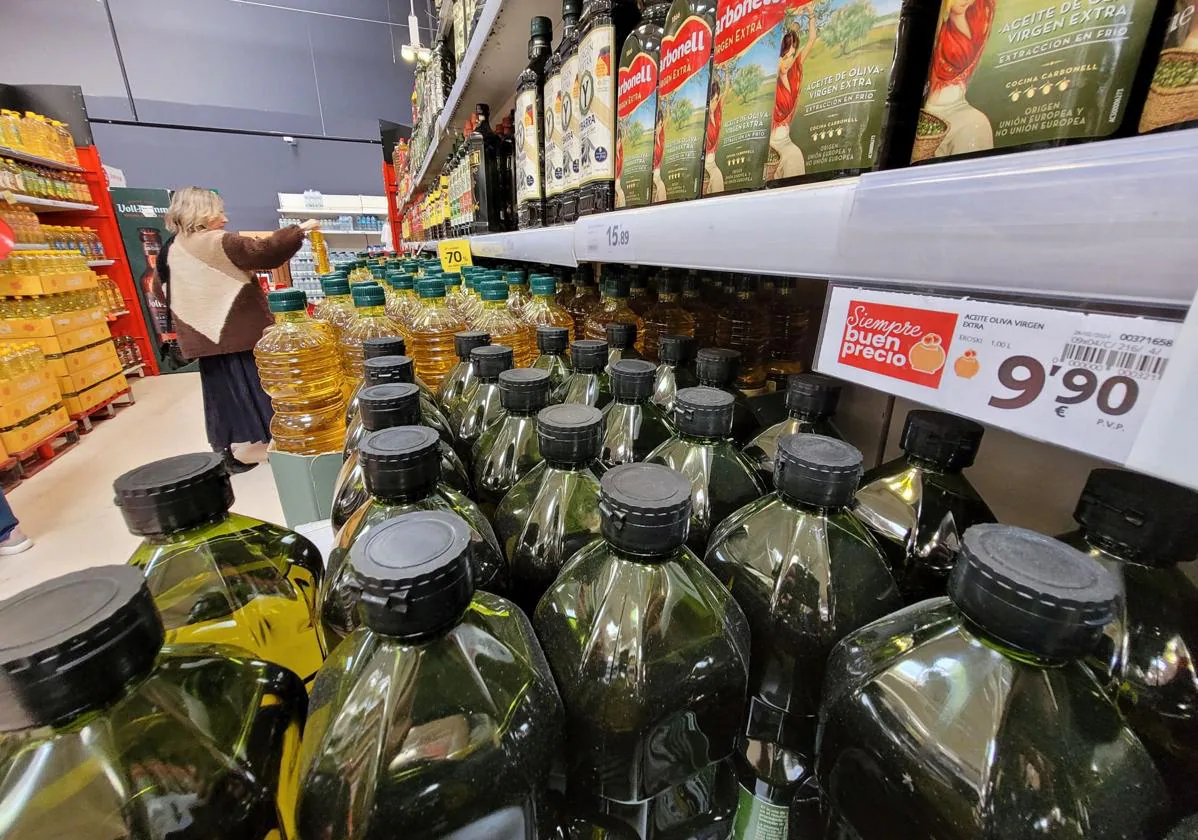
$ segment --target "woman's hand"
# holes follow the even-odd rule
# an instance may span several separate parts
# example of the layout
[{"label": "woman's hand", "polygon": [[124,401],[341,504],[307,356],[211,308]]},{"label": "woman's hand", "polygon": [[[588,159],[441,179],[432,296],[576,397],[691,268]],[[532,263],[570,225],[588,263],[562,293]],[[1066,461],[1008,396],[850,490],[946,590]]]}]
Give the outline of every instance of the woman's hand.
[{"label": "woman's hand", "polygon": [[305,233],[307,233],[317,229],[320,227],[320,222],[315,219],[308,219],[299,224],[300,229]]}]

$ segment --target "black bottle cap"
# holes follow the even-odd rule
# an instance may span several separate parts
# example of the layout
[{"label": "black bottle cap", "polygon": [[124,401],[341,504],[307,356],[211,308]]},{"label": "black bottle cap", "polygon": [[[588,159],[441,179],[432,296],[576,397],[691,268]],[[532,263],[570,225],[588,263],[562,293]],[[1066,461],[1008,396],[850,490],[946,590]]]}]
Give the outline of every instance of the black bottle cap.
[{"label": "black bottle cap", "polygon": [[681,389],[676,393],[675,416],[675,423],[681,433],[702,437],[730,437],[734,412],[734,397],[730,394],[715,388],[702,386]]},{"label": "black bottle cap", "polygon": [[536,341],[539,353],[545,355],[558,355],[564,353],[569,345],[569,332],[568,328],[548,325],[538,325],[536,329]]},{"label": "black bottle cap", "polygon": [[510,412],[537,412],[548,405],[550,380],[549,373],[543,369],[518,368],[500,372],[498,379],[501,407]]},{"label": "black bottle cap", "polygon": [[651,362],[634,359],[626,359],[615,362],[611,367],[610,373],[613,398],[619,401],[632,402],[648,399],[652,395],[657,368]]},{"label": "black bottle cap", "polygon": [[386,383],[378,385],[368,385],[359,392],[359,409],[363,427],[370,432],[400,426],[421,425],[421,411],[418,386],[411,383]]},{"label": "black bottle cap", "polygon": [[775,459],[774,482],[776,489],[783,495],[800,503],[827,508],[845,507],[852,503],[863,471],[863,456],[857,448],[841,440],[814,434],[795,434],[782,437],[779,441]]},{"label": "black bottle cap", "polygon": [[695,369],[696,375],[701,385],[717,388],[733,388],[738,375],[741,355],[739,351],[725,348],[703,348],[697,352]]},{"label": "black bottle cap", "polygon": [[0,602],[0,733],[64,723],[81,713],[104,707],[122,695],[128,682],[149,672],[164,642],[164,629],[141,570],[131,566],[97,566],[46,581]]},{"label": "black bottle cap", "polygon": [[489,345],[491,341],[491,337],[488,333],[480,331],[455,332],[454,339],[455,354],[462,362],[470,359],[472,350],[476,348]]},{"label": "black bottle cap", "polygon": [[1198,528],[1193,527],[1198,520],[1198,493],[1156,478],[1117,469],[1103,468],[1090,472],[1074,512],[1074,518],[1089,535],[1122,559],[1139,564],[1162,567],[1198,559]]},{"label": "black bottle cap", "polygon": [[608,361],[608,346],[607,341],[582,339],[572,342],[570,346],[572,364],[575,371],[586,373],[596,373],[602,371]]},{"label": "black bottle cap", "polygon": [[684,545],[688,533],[692,488],[689,480],[680,473],[664,465],[644,463],[618,465],[602,476],[600,507],[602,536],[617,549],[635,554],[652,555],[667,553]]},{"label": "black bottle cap", "polygon": [[974,462],[984,431],[983,426],[973,421],[943,412],[928,410],[913,410],[908,413],[899,445],[907,454],[926,461],[945,469],[964,469]]},{"label": "black bottle cap", "polygon": [[359,456],[366,488],[371,495],[382,499],[407,498],[420,498],[432,491],[441,478],[439,435],[435,430],[424,426],[411,425],[387,428],[366,434],[358,445]]},{"label": "black bottle cap", "polygon": [[474,591],[470,560],[472,531],[468,524],[457,515],[446,511],[414,511],[388,520],[373,528],[364,540],[357,541],[350,550],[352,579],[357,590],[359,615],[366,627],[380,634],[399,637],[425,636],[448,628],[457,622],[469,604]]},{"label": "black bottle cap", "polygon": [[963,536],[961,550],[948,582],[948,595],[964,615],[997,640],[1023,651],[1054,659],[1075,659],[1091,652],[1115,615],[1120,591],[1116,580],[1099,562],[1057,540],[1026,529],[997,523],[971,526]]},{"label": "black bottle cap", "polygon": [[552,24],[550,18],[543,16],[535,16],[531,18],[530,35],[533,38],[542,38],[547,41],[552,39]]},{"label": "black bottle cap", "polygon": [[788,380],[785,402],[788,413],[799,414],[808,417],[823,418],[832,416],[836,411],[842,388],[840,383],[830,377],[815,372],[791,375]]},{"label": "black bottle cap", "polygon": [[538,437],[541,455],[549,464],[583,465],[598,459],[601,452],[605,426],[603,414],[599,409],[581,404],[559,404],[542,409],[537,416]]},{"label": "black bottle cap", "polygon": [[562,13],[563,17],[570,16],[578,17],[581,13],[582,4],[582,0],[563,0],[562,9]]},{"label": "black bottle cap", "polygon": [[511,369],[513,364],[513,350],[508,346],[495,344],[476,347],[471,351],[471,359],[474,364],[476,373],[481,380],[488,381],[495,381],[503,371]]},{"label": "black bottle cap", "polygon": [[634,347],[637,335],[637,329],[635,323],[621,322],[616,322],[605,325],[606,340],[611,348],[622,350]]},{"label": "black bottle cap", "polygon": [[409,357],[401,355],[388,355],[365,359],[363,363],[364,385],[370,386],[388,383],[414,383],[415,377],[413,360]]},{"label": "black bottle cap", "polygon": [[196,453],[170,457],[141,466],[123,474],[114,481],[115,503],[121,510],[129,531],[140,536],[165,534],[192,527],[222,517],[234,503],[234,495],[229,476],[221,456],[215,453]]},{"label": "black bottle cap", "polygon": [[659,358],[664,363],[676,366],[684,364],[694,357],[695,347],[695,339],[690,336],[672,334],[659,336]]},{"label": "black bottle cap", "polygon": [[362,350],[364,359],[369,360],[377,357],[390,356],[406,356],[406,343],[404,338],[399,336],[382,336],[367,339],[362,342]]}]

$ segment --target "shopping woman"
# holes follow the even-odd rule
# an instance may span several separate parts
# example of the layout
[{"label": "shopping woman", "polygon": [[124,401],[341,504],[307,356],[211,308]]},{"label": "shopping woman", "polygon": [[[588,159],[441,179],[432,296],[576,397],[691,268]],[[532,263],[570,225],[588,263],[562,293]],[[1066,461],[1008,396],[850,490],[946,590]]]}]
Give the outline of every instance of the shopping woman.
[{"label": "shopping woman", "polygon": [[261,387],[252,351],[265,328],[273,323],[263,291],[251,271],[277,268],[298,252],[306,232],[319,226],[314,220],[286,227],[261,240],[223,231],[227,222],[222,199],[210,190],[189,186],[175,192],[165,222],[174,236],[164,245],[158,260],[159,275],[182,355],[199,363],[208,441],[214,451],[221,452],[231,472],[247,471],[264,458],[272,411],[270,400]]}]

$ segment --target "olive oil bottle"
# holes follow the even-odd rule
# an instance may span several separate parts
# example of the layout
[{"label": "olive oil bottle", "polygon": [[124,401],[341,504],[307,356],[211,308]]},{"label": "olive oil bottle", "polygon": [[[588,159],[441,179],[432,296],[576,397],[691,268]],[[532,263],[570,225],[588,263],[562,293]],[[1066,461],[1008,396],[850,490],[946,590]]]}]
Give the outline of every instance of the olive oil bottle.
[{"label": "olive oil bottle", "polygon": [[456,430],[460,421],[460,412],[477,382],[477,377],[470,352],[475,348],[490,344],[490,335],[484,332],[474,331],[455,333],[454,340],[455,353],[458,359],[457,365],[451,369],[442,382],[438,390],[438,402],[451,424],[451,429]]},{"label": "olive oil bottle", "polygon": [[723,348],[705,348],[698,351],[695,364],[696,375],[700,385],[720,390],[732,396],[734,400],[732,435],[739,445],[745,445],[759,432],[761,427],[744,394],[737,386],[742,356],[739,351]]},{"label": "olive oil bottle", "polygon": [[710,84],[716,5],[715,0],[674,0],[667,11],[661,43],[655,136],[661,147],[660,153],[655,155],[654,181],[663,192],[654,194],[654,202],[690,200],[702,195],[707,129],[707,101]]},{"label": "olive oil bottle", "polygon": [[487,427],[503,413],[498,382],[501,373],[512,368],[512,351],[510,347],[497,344],[473,348],[471,355],[478,383],[463,406],[457,430],[459,452],[464,451],[469,457],[475,443]]},{"label": "olive oil bottle", "polygon": [[[418,388],[420,409],[423,423],[436,430],[446,442],[452,445],[455,441],[451,425],[426,388],[422,389],[415,378],[413,359],[405,356],[379,356],[363,362],[364,383],[367,387],[383,384],[413,384]],[[363,424],[359,413],[347,429],[343,454],[343,461],[357,445],[363,435]]]},{"label": "olive oil bottle", "polygon": [[552,47],[552,24],[548,17],[536,16],[531,19],[528,52],[529,63],[517,78],[515,112],[515,145],[517,222],[520,229],[540,227],[544,225],[545,125],[544,72]]},{"label": "olive oil bottle", "polygon": [[663,410],[651,401],[656,371],[654,364],[643,360],[627,359],[613,363],[610,370],[613,400],[603,410],[606,426],[600,459],[605,468],[645,460],[654,449],[671,438],[674,433],[673,425]]},{"label": "olive oil bottle", "polygon": [[577,403],[602,409],[612,400],[610,376],[607,371],[608,347],[606,341],[584,339],[572,342],[571,349],[572,372],[562,383],[553,395],[553,401],[563,403]]},{"label": "olive oil bottle", "polygon": [[561,224],[565,221],[562,204],[567,189],[573,162],[570,156],[571,148],[567,135],[571,130],[576,98],[573,88],[576,62],[568,67],[568,59],[577,50],[578,22],[582,7],[582,0],[562,0],[562,36],[545,65],[544,104],[545,146],[546,222],[551,225]]},{"label": "olive oil bottle", "polygon": [[490,516],[498,504],[519,478],[541,462],[536,425],[537,413],[549,404],[549,375],[544,371],[526,367],[500,372],[498,383],[502,416],[484,430],[474,445],[472,456],[475,497],[484,513]]},{"label": "olive oil bottle", "polygon": [[[353,383],[353,390],[346,407],[345,425],[347,429],[351,427],[358,414],[358,406],[357,399],[358,393],[367,383],[368,373],[365,368],[365,363],[372,359],[387,356],[406,356],[406,340],[401,336],[388,336],[368,339],[362,343],[363,363],[364,367],[362,380]],[[390,380],[380,380],[368,384],[379,384],[383,381]]]},{"label": "olive oil bottle", "polygon": [[776,453],[782,439],[790,435],[804,433],[835,437],[840,437],[831,423],[841,392],[841,385],[829,377],[819,374],[805,373],[792,375],[788,380],[785,398],[786,419],[766,429],[753,438],[743,450],[746,457],[753,461],[764,484],[770,486],[773,479]]},{"label": "olive oil bottle", "polygon": [[659,149],[655,127],[657,109],[658,69],[663,27],[670,0],[641,0],[641,22],[625,38],[619,54],[619,68],[616,104],[617,116],[615,154],[615,208],[646,206],[656,198],[655,165],[659,163]]},{"label": "olive oil bottle", "polygon": [[661,336],[658,343],[659,364],[656,372],[652,400],[667,413],[667,416],[672,416],[676,400],[676,395],[679,390],[698,385],[698,380],[693,370],[693,364],[695,352],[695,341],[691,336],[666,334]]},{"label": "olive oil bottle", "polygon": [[536,326],[536,339],[539,356],[534,360],[532,367],[546,371],[549,375],[551,393],[555,392],[572,372],[572,365],[568,354],[570,329],[566,327],[543,325]]}]

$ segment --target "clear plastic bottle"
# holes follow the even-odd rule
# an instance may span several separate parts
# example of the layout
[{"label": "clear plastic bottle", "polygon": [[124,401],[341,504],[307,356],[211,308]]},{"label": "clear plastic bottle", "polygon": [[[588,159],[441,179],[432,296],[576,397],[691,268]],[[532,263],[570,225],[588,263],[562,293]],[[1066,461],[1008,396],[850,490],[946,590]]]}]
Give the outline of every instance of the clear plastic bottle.
[{"label": "clear plastic bottle", "polygon": [[697,349],[716,345],[716,325],[717,315],[716,310],[703,299],[701,281],[696,271],[692,269],[688,272],[683,284],[683,289],[680,304],[694,319],[694,335]]},{"label": "clear plastic bottle", "polygon": [[331,651],[361,623],[355,609],[360,595],[353,587],[349,559],[358,543],[368,541],[372,532],[386,521],[415,510],[439,510],[455,514],[465,520],[471,528],[471,562],[474,581],[481,588],[497,592],[504,584],[506,574],[503,556],[491,526],[474,502],[442,481],[439,439],[434,431],[422,426],[401,426],[368,433],[360,444],[358,452],[368,498],[348,519],[338,533],[336,542],[329,554],[325,580],[319,595],[320,630],[325,649]]},{"label": "clear plastic bottle", "polygon": [[635,266],[630,266],[628,306],[639,316],[643,318],[646,312],[656,301],[656,296],[649,286],[649,270],[643,267]]},{"label": "clear plastic bottle", "polygon": [[705,348],[698,351],[695,364],[695,371],[699,385],[719,389],[734,397],[734,411],[732,435],[739,445],[744,446],[761,431],[761,426],[752,410],[744,393],[737,386],[739,366],[743,357],[738,351],[725,348]]},{"label": "clear plastic bottle", "polygon": [[659,361],[659,343],[661,335],[677,335],[694,336],[696,328],[694,315],[682,306],[679,293],[680,281],[675,272],[667,270],[659,278],[657,301],[648,306],[642,314],[643,327],[640,345],[644,357],[655,362]]},{"label": "clear plastic bottle", "polygon": [[560,385],[552,397],[553,402],[564,403],[575,403],[588,405],[601,409],[612,400],[610,376],[607,370],[608,348],[606,341],[582,339],[571,343],[571,359],[573,370]]},{"label": "clear plastic bottle", "polygon": [[366,370],[366,364],[372,359],[387,356],[404,356],[406,352],[406,340],[401,336],[381,336],[365,340],[362,345],[363,363],[363,378],[355,386],[347,403],[346,416],[346,422],[347,430],[351,428],[358,413],[358,395],[361,389],[368,384],[379,384],[375,382],[368,382],[369,377]]},{"label": "clear plastic bottle", "polygon": [[547,325],[573,329],[573,316],[556,301],[556,280],[551,275],[541,274],[534,274],[530,277],[531,299],[524,305],[521,315],[524,322],[535,328],[540,325]]},{"label": "clear plastic bottle", "polygon": [[606,325],[612,323],[627,323],[635,325],[638,335],[642,327],[641,318],[628,306],[629,283],[627,277],[609,276],[604,289],[604,297],[597,306],[591,309],[586,318],[584,329],[585,337],[592,340],[604,339],[606,335]]},{"label": "clear plastic bottle", "polygon": [[357,319],[342,332],[340,346],[343,368],[347,379],[356,383],[362,379],[362,365],[364,358],[361,344],[368,338],[402,336],[404,332],[401,324],[386,314],[384,290],[376,283],[354,285],[351,292],[357,312]]},{"label": "clear plastic bottle", "polygon": [[595,282],[592,270],[589,265],[580,265],[574,274],[573,283],[574,293],[567,303],[562,305],[570,314],[574,323],[572,336],[575,341],[587,338],[585,331],[585,322],[592,309],[599,304],[600,300],[599,290]]},{"label": "clear plastic bottle", "polygon": [[638,351],[638,332],[636,324],[624,322],[614,322],[606,324],[605,333],[605,339],[608,345],[608,354],[607,367],[609,371],[613,364],[623,359],[642,359],[641,355]]},{"label": "clear plastic bottle", "polygon": [[498,381],[501,373],[512,368],[512,350],[505,345],[494,344],[473,348],[471,355],[478,383],[464,405],[456,431],[458,440],[458,450],[470,457],[474,445],[485,429],[503,414]]},{"label": "clear plastic bottle", "polygon": [[673,415],[677,391],[698,385],[698,380],[693,369],[695,350],[695,339],[689,336],[679,335],[662,335],[659,339],[659,349],[660,363],[656,369],[652,401],[666,412],[668,418]]},{"label": "clear plastic bottle", "polygon": [[291,670],[306,682],[313,677],[323,658],[316,631],[316,596],[323,577],[323,563],[318,549],[306,538],[286,528],[229,511],[235,498],[228,473],[219,454],[195,453],[155,461],[125,473],[113,482],[115,501],[131,533],[144,538],[127,562],[142,571],[166,630],[167,642],[230,645]]},{"label": "clear plastic bottle", "polygon": [[388,315],[401,324],[405,331],[405,335],[409,332],[421,307],[420,301],[415,294],[415,279],[409,274],[399,271],[388,271],[386,277],[387,286],[391,289],[391,295],[387,301],[386,310]]},{"label": "clear plastic bottle", "polygon": [[461,320],[450,312],[445,303],[445,285],[439,280],[423,280],[416,286],[423,305],[409,331],[409,350],[415,361],[417,376],[432,388],[437,389],[456,362],[454,335],[466,329]]},{"label": "clear plastic bottle", "polygon": [[563,710],[554,682],[529,621],[509,600],[477,590],[471,572],[471,528],[459,517],[444,511],[416,511],[381,523],[354,546],[348,566],[354,589],[360,592],[362,626],[335,650],[314,684],[309,725],[301,757],[297,837],[369,838],[400,835],[411,840],[442,838],[539,838],[553,835],[548,796],[550,770],[563,740]]},{"label": "clear plastic bottle", "polygon": [[652,363],[644,360],[626,359],[611,364],[610,372],[613,400],[603,410],[605,421],[605,431],[600,460],[605,468],[645,460],[650,453],[673,436],[674,428],[667,415],[651,401],[656,370]]},{"label": "clear plastic bottle", "polygon": [[296,768],[308,702],[303,684],[290,670],[222,645],[164,645],[163,625],[140,571],[126,566],[99,566],[45,581],[0,603],[0,625],[5,629],[0,664],[6,686],[0,706],[0,791],[5,837],[16,838],[142,838],[154,840],[187,836],[255,840],[295,836]]},{"label": "clear plastic bottle", "polygon": [[455,353],[459,361],[440,384],[437,395],[439,403],[445,415],[449,418],[452,429],[456,430],[460,419],[460,413],[477,383],[477,379],[470,352],[476,347],[487,346],[490,342],[490,334],[474,331],[456,333],[454,339]]},{"label": "clear plastic bottle", "polygon": [[840,398],[841,386],[836,380],[820,374],[806,373],[789,376],[785,398],[786,419],[762,431],[747,444],[743,451],[746,457],[753,461],[764,484],[769,488],[773,479],[775,455],[781,440],[790,435],[804,433],[840,438],[831,421]]},{"label": "clear plastic bottle", "polygon": [[[364,365],[364,381],[367,386],[386,384],[412,384],[418,388],[421,422],[436,431],[447,444],[453,445],[457,442],[449,422],[429,394],[414,377],[414,364],[412,358],[405,356],[379,356],[366,361]],[[358,412],[347,428],[343,453],[344,459],[361,439],[365,429]]]},{"label": "clear plastic bottle", "polygon": [[797,278],[791,277],[775,277],[774,294],[769,298],[768,308],[771,314],[770,339],[767,367],[768,378],[781,382],[791,375],[803,372],[805,366],[803,360],[806,349],[808,332],[814,315],[810,309],[799,297]]},{"label": "clear plastic bottle", "polygon": [[472,455],[472,476],[480,508],[489,516],[518,479],[541,462],[536,426],[537,413],[549,404],[549,375],[546,371],[527,368],[519,368],[500,372],[498,379],[499,396],[503,414],[485,429],[474,444]]},{"label": "clear plastic bottle", "polygon": [[768,353],[771,337],[770,326],[771,314],[769,309],[760,305],[756,299],[757,283],[751,276],[741,276],[736,282],[736,290],[731,299],[717,310],[715,341],[718,346],[738,351],[741,355],[736,386],[743,390],[757,390],[766,387]]},{"label": "clear plastic bottle", "polygon": [[535,339],[532,327],[512,314],[507,307],[508,287],[506,281],[501,279],[493,279],[484,282],[480,290],[483,302],[483,311],[473,320],[474,329],[489,333],[494,343],[510,347],[514,355],[514,364],[518,367],[526,367],[532,364],[536,357]]},{"label": "clear plastic bottle", "polygon": [[270,309],[275,315],[275,324],[266,330],[255,346],[254,355],[263,390],[271,397],[274,414],[270,424],[273,444],[279,451],[301,454],[316,454],[338,450],[345,436],[344,414],[345,406],[342,372],[334,346],[325,333],[314,325],[306,314],[306,297],[301,290],[287,289],[270,293],[268,297]]},{"label": "clear plastic bottle", "polygon": [[503,278],[507,284],[508,288],[507,306],[510,313],[519,320],[524,320],[524,309],[532,299],[529,283],[523,270],[509,270],[503,272]]},{"label": "clear plastic bottle", "polygon": [[537,325],[536,330],[536,339],[539,355],[532,364],[532,368],[545,370],[549,373],[551,394],[555,393],[572,371],[572,366],[567,353],[569,342],[570,328],[563,326]]}]

